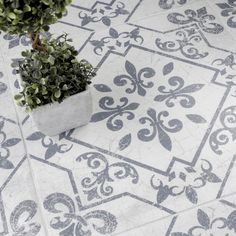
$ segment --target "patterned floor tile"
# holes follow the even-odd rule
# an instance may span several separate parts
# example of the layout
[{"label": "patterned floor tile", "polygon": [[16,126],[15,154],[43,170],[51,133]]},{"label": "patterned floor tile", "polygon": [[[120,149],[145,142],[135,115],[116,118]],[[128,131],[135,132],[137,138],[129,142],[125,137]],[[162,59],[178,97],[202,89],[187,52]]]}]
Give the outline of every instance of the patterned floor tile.
[{"label": "patterned floor tile", "polygon": [[[78,157],[74,160],[71,158],[67,161],[61,159],[61,165],[48,162],[31,155],[30,163],[31,162],[34,175],[35,184],[38,194],[40,200],[43,204],[43,215],[46,220],[47,230],[50,235],[58,235],[57,231],[68,235],[79,232],[84,233],[87,231],[103,234],[118,232],[129,229],[141,223],[151,219],[156,219],[168,215],[161,208],[156,206],[150,201],[136,197],[134,194],[130,194],[122,193],[123,189],[117,190],[113,190],[111,178],[115,178],[124,184],[123,179],[127,179],[134,184],[138,182],[138,175],[136,171],[132,166],[122,162],[110,163],[109,168],[107,162],[107,173],[104,166],[104,173],[100,173],[99,179],[90,178],[91,173],[86,173],[85,166],[89,169],[89,163],[98,163],[99,160],[103,166],[106,158],[99,154],[91,153],[85,153]],[[56,220],[59,216],[67,219],[65,224],[61,225],[52,223],[53,218]],[[60,214],[54,210],[59,203],[65,206],[61,208]],[[124,208],[114,208],[112,204],[119,205],[124,205]],[[80,161],[88,162],[87,165],[79,166]],[[96,224],[98,219],[102,224],[101,228]],[[116,196],[112,196],[113,191],[120,192]],[[97,189],[96,183],[100,183],[104,177],[104,180]],[[47,182],[53,176],[54,181]],[[103,196],[109,196],[109,198],[103,200]],[[138,208],[138,214],[133,210]],[[127,221],[127,217],[131,218],[131,221]],[[100,199],[100,201],[92,201],[95,199]],[[91,185],[85,185],[90,181]],[[141,222],[140,220],[141,215],[143,217]],[[45,175],[38,174],[43,172]],[[71,163],[75,163],[72,167]],[[60,187],[63,185],[63,189]]]},{"label": "patterned floor tile", "polygon": [[231,196],[212,203],[199,206],[189,211],[181,213],[173,217],[169,217],[159,221],[154,221],[143,225],[138,228],[128,231],[123,232],[120,234],[112,234],[115,235],[134,236],[151,235],[158,235],[173,236],[192,236],[197,235],[232,236],[236,234],[235,225],[235,213],[236,215],[235,195]]},{"label": "patterned floor tile", "polygon": [[0,38],[0,230],[0,235],[29,236],[92,236],[107,235],[138,236],[148,235],[153,236],[227,236],[236,235],[235,208],[235,162],[236,108],[235,103],[236,87],[235,0],[194,1],[190,0],[101,0],[74,0],[62,19],[49,30],[47,37],[67,32],[73,40],[73,44],[79,52],[78,59],[87,58],[97,69],[97,76],[91,85],[93,100],[93,113],[90,123],[86,126],[62,133],[54,137],[49,137],[38,131],[29,115],[13,104],[13,95],[20,90],[19,77],[16,73],[17,62],[21,57],[21,51],[30,47],[30,39],[26,36],[18,37],[1,33]]},{"label": "patterned floor tile", "polygon": [[[0,189],[8,178],[21,161],[26,152],[19,125],[12,96],[10,89],[10,85],[8,82],[8,77],[3,61],[0,61],[0,105],[1,109],[0,116]],[[3,108],[6,107],[6,109]]]},{"label": "patterned floor tile", "polygon": [[1,188],[0,206],[1,218],[0,235],[37,235],[42,236],[46,235],[45,228],[43,224],[43,219],[41,218],[40,207],[38,203],[37,196],[35,192],[35,188],[30,167],[27,159],[26,155],[11,174],[7,180]]}]

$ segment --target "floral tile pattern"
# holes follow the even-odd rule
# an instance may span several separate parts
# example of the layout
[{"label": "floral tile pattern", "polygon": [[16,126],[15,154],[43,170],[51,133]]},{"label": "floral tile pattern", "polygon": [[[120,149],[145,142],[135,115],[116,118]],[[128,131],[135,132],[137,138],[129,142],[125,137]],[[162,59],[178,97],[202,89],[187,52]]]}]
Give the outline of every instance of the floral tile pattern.
[{"label": "floral tile pattern", "polygon": [[140,236],[146,235],[155,236],[236,236],[236,188],[235,184],[236,138],[236,33],[236,0],[230,0],[135,0],[131,1],[123,0],[74,0],[64,17],[50,29],[46,36],[58,35],[63,31],[68,32],[79,52],[78,58],[85,58],[98,68],[96,77],[91,85],[93,100],[93,114],[88,125],[50,137],[37,130],[30,116],[13,103],[13,96],[20,88],[16,69],[21,50],[30,46],[30,39],[25,36],[19,37],[2,33],[0,40],[0,235],[29,236],[96,236],[107,235]]}]

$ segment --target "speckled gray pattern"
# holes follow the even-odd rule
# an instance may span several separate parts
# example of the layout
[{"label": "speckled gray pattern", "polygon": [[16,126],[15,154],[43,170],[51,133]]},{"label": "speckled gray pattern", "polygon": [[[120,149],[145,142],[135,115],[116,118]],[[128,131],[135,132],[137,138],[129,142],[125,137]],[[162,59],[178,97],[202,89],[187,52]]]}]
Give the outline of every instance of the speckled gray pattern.
[{"label": "speckled gray pattern", "polygon": [[89,125],[64,132],[54,137],[50,137],[39,131],[28,114],[14,104],[13,95],[19,91],[19,78],[16,72],[16,66],[22,51],[30,46],[30,40],[25,35],[19,38],[1,33],[0,38],[0,214],[0,236],[98,236],[107,235],[138,236],[236,236],[236,187],[235,183],[236,137],[236,0],[74,0],[64,17],[56,24],[51,27],[47,37],[67,32],[74,41],[73,45],[79,50],[78,58],[90,61],[98,70],[91,88],[93,103],[93,112]]}]

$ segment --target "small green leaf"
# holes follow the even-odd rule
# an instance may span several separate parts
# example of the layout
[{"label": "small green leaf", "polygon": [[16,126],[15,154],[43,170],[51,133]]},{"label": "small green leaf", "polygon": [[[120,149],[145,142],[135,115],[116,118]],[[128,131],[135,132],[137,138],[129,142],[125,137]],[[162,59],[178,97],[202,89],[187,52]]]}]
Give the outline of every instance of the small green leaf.
[{"label": "small green leaf", "polygon": [[45,78],[41,78],[40,81],[41,84],[44,85],[46,84],[46,79]]},{"label": "small green leaf", "polygon": [[61,92],[58,88],[58,90],[56,90],[54,94],[55,98],[59,98],[61,96]]},{"label": "small green leaf", "polygon": [[48,25],[44,25],[43,28],[44,31],[49,31],[50,27]]},{"label": "small green leaf", "polygon": [[30,12],[31,11],[31,7],[27,4],[25,6],[24,4],[23,11],[26,12]]},{"label": "small green leaf", "polygon": [[37,94],[39,92],[39,88],[37,87],[34,92],[34,94]]},{"label": "small green leaf", "polygon": [[41,78],[42,75],[40,71],[34,71],[32,74],[33,78],[37,79]]},{"label": "small green leaf", "polygon": [[29,51],[24,51],[20,54],[24,57],[26,57],[30,56],[30,55]]},{"label": "small green leaf", "polygon": [[66,4],[68,5],[72,3],[72,0],[65,0]]},{"label": "small green leaf", "polygon": [[50,5],[50,2],[52,1],[48,0],[40,0],[46,5]]},{"label": "small green leaf", "polygon": [[47,61],[52,65],[54,65],[55,61],[55,58],[51,55],[49,56]]},{"label": "small green leaf", "polygon": [[72,63],[74,64],[78,62],[77,59],[72,59],[71,62]]},{"label": "small green leaf", "polygon": [[18,100],[17,99],[16,104],[19,106],[24,106],[24,103],[22,101]]},{"label": "small green leaf", "polygon": [[50,70],[52,75],[56,75],[57,73],[57,69],[54,65],[53,68],[52,66]]},{"label": "small green leaf", "polygon": [[62,90],[68,90],[68,87],[65,83],[62,88]]},{"label": "small green leaf", "polygon": [[18,9],[14,9],[14,13],[19,14],[23,13],[23,11]]},{"label": "small green leaf", "polygon": [[39,104],[41,103],[41,100],[40,99],[36,97],[36,103]]},{"label": "small green leaf", "polygon": [[43,86],[42,91],[42,95],[46,95],[48,92],[45,86],[44,88]]},{"label": "small green leaf", "polygon": [[11,19],[16,19],[16,14],[12,12],[10,12],[9,14],[8,12],[8,17]]},{"label": "small green leaf", "polygon": [[30,96],[26,96],[25,99],[28,104],[33,104],[33,101],[31,97]]},{"label": "small green leaf", "polygon": [[54,52],[54,48],[52,46],[48,46],[47,49],[48,52],[50,53]]},{"label": "small green leaf", "polygon": [[24,96],[21,94],[16,94],[14,97],[15,100],[18,100],[22,98]]},{"label": "small green leaf", "polygon": [[28,107],[26,107],[25,110],[26,113],[28,113],[32,110]]}]

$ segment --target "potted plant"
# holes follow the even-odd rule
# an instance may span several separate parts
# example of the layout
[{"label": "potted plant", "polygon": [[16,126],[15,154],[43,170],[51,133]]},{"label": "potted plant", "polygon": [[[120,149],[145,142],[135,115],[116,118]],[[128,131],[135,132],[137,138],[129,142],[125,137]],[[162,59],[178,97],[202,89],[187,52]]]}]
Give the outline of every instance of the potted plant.
[{"label": "potted plant", "polygon": [[19,72],[21,76],[21,83],[22,91],[15,96],[18,105],[26,107],[26,111],[30,113],[38,129],[47,135],[53,136],[69,129],[83,125],[89,122],[92,111],[92,104],[90,90],[88,85],[91,83],[91,79],[95,76],[95,71],[91,64],[84,60],[78,61],[76,57],[78,54],[74,47],[69,44],[72,40],[68,38],[66,33],[54,39],[40,39],[40,32],[48,30],[50,24],[54,23],[62,16],[66,6],[72,1],[70,0],[60,0],[56,1],[50,0],[4,0],[0,0],[0,29],[9,33],[21,35],[24,34],[29,34],[32,41],[32,49],[22,52],[23,59],[19,63]]},{"label": "potted plant", "polygon": [[43,39],[41,42],[41,46],[44,50],[27,50],[22,52],[23,60],[20,60],[19,65],[19,72],[21,76],[21,86],[23,90],[15,96],[18,105],[26,107],[26,111],[30,113],[38,129],[45,134],[52,136],[62,132],[88,123],[90,119],[92,111],[92,103],[89,85],[92,79],[95,75],[94,69],[91,64],[84,60],[79,61],[76,59],[77,53],[74,47],[67,43],[72,40],[67,38],[67,34],[64,34],[55,39]]},{"label": "potted plant", "polygon": [[32,41],[32,45],[33,49],[41,50],[40,32],[49,30],[49,25],[57,22],[58,19],[61,18],[66,10],[66,6],[70,4],[72,0],[18,0],[0,0],[0,30],[7,32],[10,34],[16,34],[20,36],[23,35],[28,34]]}]

